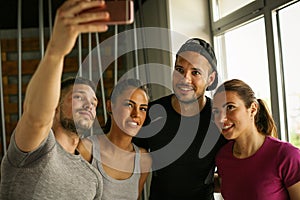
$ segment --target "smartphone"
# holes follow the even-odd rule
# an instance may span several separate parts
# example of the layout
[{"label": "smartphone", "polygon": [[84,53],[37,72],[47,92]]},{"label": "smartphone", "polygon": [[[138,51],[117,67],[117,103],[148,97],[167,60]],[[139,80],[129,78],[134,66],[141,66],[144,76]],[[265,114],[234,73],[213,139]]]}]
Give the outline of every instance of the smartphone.
[{"label": "smartphone", "polygon": [[105,11],[109,12],[110,16],[111,17],[107,20],[100,21],[102,22],[109,25],[116,25],[129,24],[133,23],[134,19],[134,5],[132,0],[115,0],[111,1],[105,1],[105,5],[106,6],[97,8],[89,9],[82,12],[94,12]]}]

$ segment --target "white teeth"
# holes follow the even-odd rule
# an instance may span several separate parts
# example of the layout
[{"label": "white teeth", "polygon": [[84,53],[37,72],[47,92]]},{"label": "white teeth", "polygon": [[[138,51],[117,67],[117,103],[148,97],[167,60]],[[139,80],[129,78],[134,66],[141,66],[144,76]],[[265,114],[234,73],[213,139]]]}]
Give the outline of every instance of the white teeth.
[{"label": "white teeth", "polygon": [[192,90],[192,88],[188,87],[179,87],[180,89],[185,91]]},{"label": "white teeth", "polygon": [[187,91],[191,89],[188,88],[181,88],[181,90]]},{"label": "white teeth", "polygon": [[129,122],[130,125],[136,126],[139,125],[135,122]]},{"label": "white teeth", "polygon": [[227,125],[222,127],[223,130],[226,129],[230,128],[232,125]]}]

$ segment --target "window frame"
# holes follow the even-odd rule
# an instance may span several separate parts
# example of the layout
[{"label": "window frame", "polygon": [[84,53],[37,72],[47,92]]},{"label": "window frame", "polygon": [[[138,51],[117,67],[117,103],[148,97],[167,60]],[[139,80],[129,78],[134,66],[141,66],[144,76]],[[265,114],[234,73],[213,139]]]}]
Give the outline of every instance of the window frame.
[{"label": "window frame", "polygon": [[[241,8],[218,20],[214,21],[213,4],[213,0],[208,0],[210,12],[211,30],[211,36],[213,39],[213,46],[219,50],[221,59],[219,59],[221,66],[225,66],[226,60],[225,61],[221,58],[226,58],[225,54],[224,41],[220,41],[219,42],[218,47],[215,39],[219,36],[219,41],[223,34],[233,29],[244,25],[250,23],[258,18],[264,18],[265,23],[267,54],[269,73],[271,104],[272,105],[271,110],[272,114],[278,129],[279,138],[285,141],[289,141],[289,132],[287,124],[288,124],[286,99],[285,92],[283,70],[282,50],[280,40],[281,42],[278,15],[278,10],[297,2],[300,0],[256,0]],[[226,71],[228,69],[221,69]]]}]

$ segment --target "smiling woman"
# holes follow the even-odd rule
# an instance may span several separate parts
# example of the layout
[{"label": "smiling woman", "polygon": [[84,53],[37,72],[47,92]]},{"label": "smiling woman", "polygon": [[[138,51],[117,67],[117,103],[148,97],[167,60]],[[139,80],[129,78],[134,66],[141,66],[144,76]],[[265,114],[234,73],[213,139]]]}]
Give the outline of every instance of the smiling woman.
[{"label": "smiling woman", "polygon": [[267,108],[261,99],[256,99],[254,92],[247,84],[240,80],[236,79],[232,79],[221,84],[214,95],[213,108],[214,120],[224,137],[230,140],[227,144],[222,147],[216,157],[216,163],[218,170],[219,177],[221,178],[221,192],[224,199],[250,199],[289,199],[293,200],[300,199],[300,176],[299,172],[300,164],[300,150],[289,143],[277,139],[271,136],[276,135],[276,129],[274,121]]},{"label": "smiling woman", "polygon": [[99,170],[104,179],[104,190],[103,199],[138,199],[141,194],[151,166],[151,159],[146,150],[138,147],[131,142],[133,137],[139,132],[146,118],[146,114],[148,109],[148,101],[149,101],[146,89],[143,86],[141,82],[135,79],[127,79],[125,80],[121,80],[115,87],[107,103],[107,110],[110,116],[104,130],[105,134],[100,134],[94,135],[82,140],[81,144],[79,146],[79,150],[83,157]]}]

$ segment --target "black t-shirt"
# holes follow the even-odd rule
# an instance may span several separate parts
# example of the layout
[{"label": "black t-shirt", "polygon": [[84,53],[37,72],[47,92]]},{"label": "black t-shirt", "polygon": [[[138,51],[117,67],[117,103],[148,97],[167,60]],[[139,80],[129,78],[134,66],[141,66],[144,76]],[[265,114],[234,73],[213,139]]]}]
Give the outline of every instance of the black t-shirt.
[{"label": "black t-shirt", "polygon": [[161,98],[150,103],[148,115],[145,125],[137,136],[133,141],[138,145],[150,150],[153,161],[152,169],[153,169],[150,193],[150,199],[173,199],[171,200],[182,199],[192,200],[194,199],[209,200],[213,199],[213,176],[215,168],[215,155],[220,148],[226,141],[217,128],[211,119],[211,99],[207,97],[207,101],[205,106],[199,114],[191,117],[186,117],[182,116],[175,111],[171,104],[171,95]]}]

